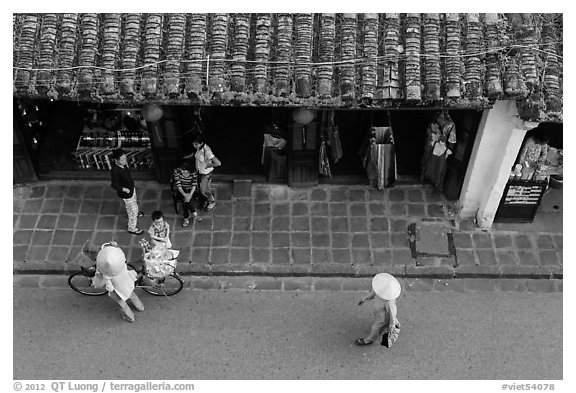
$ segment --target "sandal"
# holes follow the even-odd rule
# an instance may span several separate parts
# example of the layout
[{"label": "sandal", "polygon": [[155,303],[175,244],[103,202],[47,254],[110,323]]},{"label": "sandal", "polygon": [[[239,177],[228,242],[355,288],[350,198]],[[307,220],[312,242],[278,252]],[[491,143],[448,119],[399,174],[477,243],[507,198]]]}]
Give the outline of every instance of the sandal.
[{"label": "sandal", "polygon": [[372,344],[372,342],[369,342],[364,339],[365,338],[360,338],[355,341],[355,344],[360,346],[364,346]]},{"label": "sandal", "polygon": [[135,235],[140,235],[144,233],[145,232],[141,229],[138,229],[134,230],[128,230],[129,233]]}]

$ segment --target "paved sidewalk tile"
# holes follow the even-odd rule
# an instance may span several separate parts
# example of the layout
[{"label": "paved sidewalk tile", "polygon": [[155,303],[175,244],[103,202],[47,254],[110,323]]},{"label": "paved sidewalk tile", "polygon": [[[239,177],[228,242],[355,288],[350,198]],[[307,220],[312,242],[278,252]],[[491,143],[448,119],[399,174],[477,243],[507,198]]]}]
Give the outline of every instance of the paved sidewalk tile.
[{"label": "paved sidewalk tile", "polygon": [[[359,185],[323,185],[302,189],[282,185],[252,184],[250,193],[241,198],[235,197],[232,183],[213,183],[213,190],[217,200],[216,208],[211,213],[199,212],[202,220],[182,228],[182,217],[175,213],[168,186],[154,182],[137,182],[139,206],[146,213],[137,223],[144,230],[151,224],[150,213],[156,209],[162,209],[171,228],[173,247],[180,250],[179,261],[184,272],[214,272],[219,274],[262,273],[289,276],[350,276],[367,277],[383,270],[402,276],[426,278],[459,276],[510,279],[532,277],[562,278],[563,261],[563,237],[561,233],[495,230],[484,232],[476,228],[474,220],[453,221],[454,203],[448,201],[430,185],[421,186],[399,185],[381,190]],[[127,219],[124,206],[106,181],[48,181],[30,185],[14,187],[13,220],[13,272],[64,271],[78,262],[74,261],[85,241],[100,243],[116,239],[130,260],[142,258],[137,242],[148,235],[134,236],[126,232]],[[446,256],[433,252],[429,255],[413,254],[411,241],[408,236],[408,226],[423,222],[435,222],[445,226],[449,239],[437,239],[438,243],[446,244]],[[309,286],[296,281],[287,287]],[[431,245],[436,245],[433,235],[425,240]],[[278,285],[261,282],[261,286],[273,288]]]}]

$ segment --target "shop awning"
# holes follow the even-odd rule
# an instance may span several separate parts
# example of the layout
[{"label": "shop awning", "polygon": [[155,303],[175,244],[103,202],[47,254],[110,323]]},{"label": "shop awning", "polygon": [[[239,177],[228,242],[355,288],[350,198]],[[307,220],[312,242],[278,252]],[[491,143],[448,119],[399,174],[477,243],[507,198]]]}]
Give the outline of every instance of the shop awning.
[{"label": "shop awning", "polygon": [[14,96],[136,105],[151,102],[162,104],[273,106],[302,106],[312,108],[364,108],[419,107],[484,108],[497,99],[516,99],[523,118],[532,120],[562,121],[562,14],[212,14],[13,14]]}]

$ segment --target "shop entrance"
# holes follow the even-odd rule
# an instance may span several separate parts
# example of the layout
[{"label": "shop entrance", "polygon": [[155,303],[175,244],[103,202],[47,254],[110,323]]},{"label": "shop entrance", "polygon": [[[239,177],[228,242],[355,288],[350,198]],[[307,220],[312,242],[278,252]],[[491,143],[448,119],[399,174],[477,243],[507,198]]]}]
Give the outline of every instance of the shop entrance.
[{"label": "shop entrance", "polygon": [[140,179],[154,179],[154,160],[150,142],[148,124],[139,117],[139,108],[122,108],[115,105],[110,105],[64,101],[36,100],[14,100],[15,132],[18,132],[23,145],[30,156],[31,166],[37,172],[39,179],[108,179],[111,162],[109,157],[114,147],[122,147],[125,151],[134,177]]},{"label": "shop entrance", "polygon": [[[341,159],[336,163],[331,162],[331,170],[332,178],[321,176],[321,182],[336,183],[355,183],[366,184],[368,180],[366,172],[362,165],[360,157],[360,149],[371,127],[391,126],[393,131],[395,146],[396,166],[399,179],[397,183],[421,183],[422,162],[427,138],[428,125],[437,118],[439,110],[339,110],[335,112],[343,154]],[[458,199],[480,120],[483,112],[471,110],[454,110],[447,112],[455,125],[457,143],[455,144],[453,153],[447,160],[443,191],[448,199]]]}]

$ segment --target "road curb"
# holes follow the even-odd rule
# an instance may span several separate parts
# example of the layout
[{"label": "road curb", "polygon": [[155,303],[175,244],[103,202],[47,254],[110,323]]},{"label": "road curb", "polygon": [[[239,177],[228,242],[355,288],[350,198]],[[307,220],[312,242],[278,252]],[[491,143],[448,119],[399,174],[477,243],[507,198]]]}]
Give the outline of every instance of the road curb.
[{"label": "road curb", "polygon": [[[262,276],[239,276],[221,275],[217,276],[195,275],[182,276],[185,283],[185,289],[196,290],[221,290],[315,292],[323,291],[342,292],[366,292],[370,290],[371,280],[366,277],[302,277],[286,276],[282,277]],[[443,292],[448,291],[469,293],[490,291],[495,292],[563,292],[563,279],[530,279],[522,278],[506,279],[484,278],[462,278],[440,279],[427,277],[423,278],[409,278],[399,277],[405,292]],[[13,286],[17,288],[68,288],[67,274],[21,274],[13,276]]]},{"label": "road curb", "polygon": [[[221,277],[219,276],[240,277],[250,276],[259,277],[286,277],[337,278],[370,278],[380,272],[388,272],[400,278],[423,279],[477,279],[481,278],[490,279],[563,279],[562,268],[541,267],[505,266],[501,267],[491,266],[465,266],[455,269],[444,266],[440,267],[426,266],[402,266],[398,265],[387,267],[381,267],[371,266],[370,270],[365,267],[347,267],[347,269],[318,269],[314,267],[306,268],[302,266],[295,267],[289,266],[273,266],[269,269],[263,269],[259,267],[253,269],[249,266],[236,269],[230,266],[224,267],[218,265],[214,266],[205,266],[198,270],[190,268],[190,264],[179,264],[178,273],[183,276]],[[68,269],[49,268],[35,265],[30,269],[14,268],[13,275],[67,275],[80,269],[76,265]]]}]

